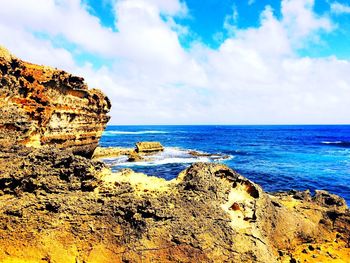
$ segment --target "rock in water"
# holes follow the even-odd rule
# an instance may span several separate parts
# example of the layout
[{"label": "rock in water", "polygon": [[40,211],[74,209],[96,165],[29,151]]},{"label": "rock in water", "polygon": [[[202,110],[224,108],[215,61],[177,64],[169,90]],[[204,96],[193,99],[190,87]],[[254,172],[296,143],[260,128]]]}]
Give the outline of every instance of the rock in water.
[{"label": "rock in water", "polygon": [[137,143],[136,144],[136,152],[139,153],[147,153],[152,152],[163,151],[164,149],[160,142],[139,142]]},{"label": "rock in water", "polygon": [[129,155],[133,150],[134,149],[130,148],[112,147],[97,147],[94,152],[93,157],[93,158],[97,159],[104,158],[112,157],[116,157],[124,155]]},{"label": "rock in water", "polygon": [[128,156],[128,161],[131,162],[137,162],[144,161],[145,159],[135,151],[131,151]]},{"label": "rock in water", "polygon": [[64,71],[25,62],[13,56],[4,48],[0,48],[0,147],[10,147],[14,145],[22,145],[36,147],[40,147],[44,145],[54,145],[59,148],[71,150],[75,153],[90,158],[109,119],[107,115],[111,106],[109,99],[100,91],[95,89],[89,90],[83,78],[72,75]]}]

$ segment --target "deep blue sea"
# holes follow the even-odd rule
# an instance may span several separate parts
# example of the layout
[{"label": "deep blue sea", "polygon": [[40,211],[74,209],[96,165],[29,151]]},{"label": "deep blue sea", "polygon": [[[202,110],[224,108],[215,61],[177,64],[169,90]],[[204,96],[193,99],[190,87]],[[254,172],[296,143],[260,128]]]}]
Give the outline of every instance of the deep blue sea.
[{"label": "deep blue sea", "polygon": [[[137,141],[160,141],[166,148],[164,152],[153,156],[152,160],[147,162],[131,163],[126,162],[126,157],[105,160],[116,170],[127,167],[136,171],[169,179],[173,179],[181,171],[187,167],[193,162],[200,161],[212,161],[224,163],[251,180],[261,185],[265,191],[278,191],[294,189],[301,190],[309,189],[312,191],[316,189],[323,189],[344,197],[350,205],[350,125],[341,125],[327,126],[312,125],[308,126],[108,126],[99,144],[104,147],[114,146],[127,147],[133,147]],[[188,150],[195,150],[207,153],[228,155],[229,159],[213,160],[207,157],[194,157],[188,154]]]}]

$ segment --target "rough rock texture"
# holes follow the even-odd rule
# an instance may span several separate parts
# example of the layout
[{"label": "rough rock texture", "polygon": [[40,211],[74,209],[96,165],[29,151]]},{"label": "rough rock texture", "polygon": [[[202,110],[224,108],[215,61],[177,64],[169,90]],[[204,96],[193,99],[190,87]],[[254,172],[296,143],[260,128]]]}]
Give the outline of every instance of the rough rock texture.
[{"label": "rough rock texture", "polygon": [[94,150],[109,118],[107,114],[111,106],[108,98],[98,90],[89,90],[83,79],[72,75],[63,71],[44,66],[35,65],[18,59],[13,56],[5,49],[0,47],[0,147],[10,147],[14,145],[23,145],[37,147],[44,145],[54,145],[59,148],[70,149],[75,153],[90,157]]},{"label": "rough rock texture", "polygon": [[294,262],[318,258],[323,262],[347,262],[350,256],[349,241],[350,214],[342,198],[320,191],[313,198],[308,192],[293,192],[268,195],[258,186],[224,165],[199,163],[193,165],[179,175],[176,180],[170,181],[135,173],[128,168],[114,175],[100,163],[77,156],[68,151],[59,151],[45,147],[41,149],[11,149],[0,154],[0,249],[0,262],[184,262]]},{"label": "rough rock texture", "polygon": [[[312,197],[309,192],[293,192],[268,195],[260,187],[224,165],[204,163],[194,164],[179,175],[177,179],[171,181],[136,173],[128,168],[114,174],[101,162],[89,160],[72,152],[90,157],[108,119],[106,114],[110,106],[107,98],[97,90],[88,91],[82,79],[61,71],[20,61],[1,48],[0,51],[0,262],[73,262],[77,263],[138,262],[339,262],[350,262],[350,213],[343,199],[321,190]],[[162,150],[160,143],[139,144],[139,149],[145,157],[148,151]]]},{"label": "rough rock texture", "polygon": [[98,159],[112,157],[116,157],[124,155],[129,155],[135,149],[130,148],[112,147],[97,147],[94,152],[93,157],[94,159]]},{"label": "rough rock texture", "polygon": [[[137,152],[136,148],[134,149],[130,148],[114,147],[97,147],[94,152],[93,157],[95,159],[103,159],[112,157],[127,156],[129,162],[135,162],[148,161],[152,160],[152,154],[156,154],[160,152],[161,151],[143,152]],[[222,160],[230,158],[230,156],[226,155],[219,154],[215,154],[196,151],[191,150],[191,151],[186,152],[190,155],[196,157],[207,157],[211,159],[212,160]]]},{"label": "rough rock texture", "polygon": [[136,162],[145,161],[148,159],[146,158],[145,158],[139,154],[139,153],[135,151],[131,151],[128,155],[128,161],[131,162]]},{"label": "rough rock texture", "polygon": [[163,151],[164,149],[164,147],[159,143],[161,142],[137,142],[136,145],[136,152],[139,153],[148,153],[152,152]]}]

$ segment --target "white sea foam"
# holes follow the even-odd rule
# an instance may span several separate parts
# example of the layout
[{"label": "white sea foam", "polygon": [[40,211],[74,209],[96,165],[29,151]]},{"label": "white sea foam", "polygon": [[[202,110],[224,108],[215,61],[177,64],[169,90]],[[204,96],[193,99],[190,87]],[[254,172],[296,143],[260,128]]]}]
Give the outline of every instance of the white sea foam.
[{"label": "white sea foam", "polygon": [[130,135],[147,134],[166,134],[169,132],[153,130],[149,130],[147,131],[105,131],[103,132],[103,136],[107,136],[122,135]]},{"label": "white sea foam", "polygon": [[327,145],[341,147],[346,148],[350,148],[350,141],[335,141],[331,142],[327,141],[323,141],[322,144],[326,144]]},{"label": "white sea foam", "polygon": [[235,158],[235,156],[229,155],[228,156],[224,156],[220,158],[215,159],[215,161],[226,161],[231,160]]},{"label": "white sea foam", "polygon": [[190,164],[196,162],[216,162],[233,158],[231,156],[228,158],[212,158],[205,156],[194,156],[190,154],[190,150],[186,150],[174,147],[166,147],[163,152],[160,152],[152,155],[148,155],[146,161],[138,162],[128,162],[128,156],[121,156],[113,159],[104,160],[112,166],[124,166],[128,167],[141,166],[154,166],[168,164]]},{"label": "white sea foam", "polygon": [[188,164],[196,162],[210,162],[210,159],[201,157],[202,158],[168,158],[160,160],[156,160],[140,162],[130,162],[114,163],[111,165],[116,166],[125,166],[129,167],[140,166],[155,166],[167,164],[184,164],[188,163]]},{"label": "white sea foam", "polygon": [[320,143],[325,144],[341,144],[345,142],[339,141],[332,141],[334,142],[328,141],[323,141]]}]

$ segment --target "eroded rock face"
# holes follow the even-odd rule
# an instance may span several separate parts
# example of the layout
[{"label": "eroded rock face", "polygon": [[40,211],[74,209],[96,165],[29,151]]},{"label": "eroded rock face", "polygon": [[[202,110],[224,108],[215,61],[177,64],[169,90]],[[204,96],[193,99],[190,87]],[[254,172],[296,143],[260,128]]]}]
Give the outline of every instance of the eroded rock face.
[{"label": "eroded rock face", "polygon": [[14,145],[23,145],[37,147],[45,145],[54,145],[59,148],[70,149],[75,153],[90,157],[96,147],[109,118],[107,114],[111,106],[107,97],[101,92],[95,89],[89,90],[83,79],[72,75],[66,72],[43,66],[35,65],[16,58],[5,49],[0,47],[0,147],[10,147]]},{"label": "eroded rock face", "polygon": [[316,255],[323,262],[332,262],[333,258],[345,260],[350,257],[349,240],[350,215],[346,206],[338,198],[325,192],[312,196],[308,193],[283,193],[273,196],[264,192],[260,187],[224,165],[203,163],[194,164],[180,174],[176,180],[170,181],[135,173],[128,168],[114,175],[103,164],[74,155],[68,151],[45,148],[35,150],[26,148],[9,150],[0,154],[1,179],[0,186],[0,262],[13,259],[36,262],[44,259],[49,262],[294,262],[300,259],[311,259]]}]

